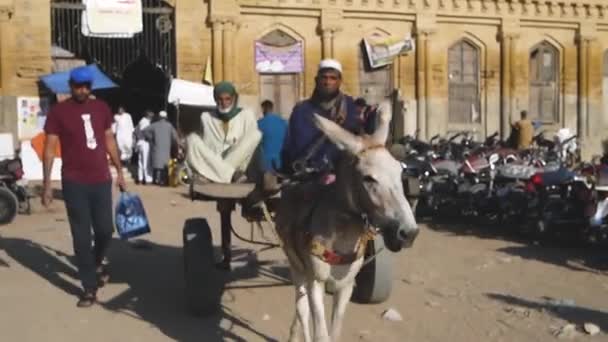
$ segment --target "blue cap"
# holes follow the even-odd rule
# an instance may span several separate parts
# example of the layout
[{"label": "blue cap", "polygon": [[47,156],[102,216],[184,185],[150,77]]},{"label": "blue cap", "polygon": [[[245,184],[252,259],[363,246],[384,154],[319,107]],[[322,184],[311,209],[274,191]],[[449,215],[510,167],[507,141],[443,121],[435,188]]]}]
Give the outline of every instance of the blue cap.
[{"label": "blue cap", "polygon": [[85,83],[92,83],[93,81],[93,74],[90,69],[86,66],[82,66],[74,69],[70,72],[70,80],[71,82],[80,84]]}]

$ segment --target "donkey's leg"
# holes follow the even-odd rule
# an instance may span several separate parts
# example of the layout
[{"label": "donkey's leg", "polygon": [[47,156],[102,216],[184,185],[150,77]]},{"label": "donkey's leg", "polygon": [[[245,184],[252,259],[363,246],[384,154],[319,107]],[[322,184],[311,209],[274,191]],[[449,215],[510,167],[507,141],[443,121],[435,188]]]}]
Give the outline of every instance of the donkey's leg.
[{"label": "donkey's leg", "polygon": [[292,276],[295,288],[296,301],[296,314],[292,323],[290,331],[289,342],[295,342],[300,340],[300,332],[303,328],[304,340],[306,342],[312,342],[311,338],[309,321],[310,315],[310,310],[306,286],[306,283],[303,276],[292,272]]},{"label": "donkey's leg", "polygon": [[311,311],[312,310],[314,334],[314,342],[330,342],[324,308],[324,282],[314,280],[308,283],[308,294]]},{"label": "donkey's leg", "polygon": [[339,338],[342,328],[342,324],[347,304],[349,303],[354,287],[354,283],[350,283],[339,289],[334,293],[333,298],[333,306],[331,328],[331,342],[338,342]]}]

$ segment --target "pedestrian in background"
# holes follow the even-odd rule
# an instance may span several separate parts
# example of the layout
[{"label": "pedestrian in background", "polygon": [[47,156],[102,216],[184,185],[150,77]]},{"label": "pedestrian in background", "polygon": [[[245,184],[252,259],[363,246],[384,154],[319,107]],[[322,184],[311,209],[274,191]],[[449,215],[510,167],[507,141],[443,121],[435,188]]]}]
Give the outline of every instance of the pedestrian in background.
[{"label": "pedestrian in background", "polygon": [[135,130],[136,145],[138,156],[138,175],[137,179],[140,184],[151,184],[153,181],[151,164],[150,159],[150,143],[145,139],[144,130],[151,125],[155,113],[149,110],[145,112],[145,116],[141,118]]},{"label": "pedestrian in background", "polygon": [[150,144],[151,160],[153,171],[153,180],[155,184],[163,186],[168,185],[168,178],[167,169],[169,161],[171,157],[171,149],[173,145],[178,143],[178,138],[176,130],[168,120],[168,116],[166,111],[161,111],[159,114],[159,120],[153,123],[144,130],[144,135]]}]

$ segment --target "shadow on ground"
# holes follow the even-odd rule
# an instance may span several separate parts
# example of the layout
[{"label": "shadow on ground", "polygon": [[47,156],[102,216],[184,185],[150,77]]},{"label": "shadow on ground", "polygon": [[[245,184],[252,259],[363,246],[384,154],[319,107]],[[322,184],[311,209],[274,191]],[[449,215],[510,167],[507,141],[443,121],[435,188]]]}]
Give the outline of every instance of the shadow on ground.
[{"label": "shadow on ground", "polygon": [[480,239],[501,240],[514,243],[514,245],[497,249],[499,252],[529,260],[534,260],[566,268],[575,271],[586,271],[594,273],[608,271],[608,257],[605,246],[584,245],[580,239],[571,234],[553,235],[542,239],[534,238],[530,235],[512,227],[504,226],[477,225],[465,223],[433,223],[427,225],[433,230],[456,236],[473,236]]},{"label": "shadow on ground", "polygon": [[543,301],[534,301],[510,295],[491,293],[485,294],[490,299],[512,305],[546,312],[556,317],[578,325],[582,325],[589,322],[593,323],[599,326],[602,331],[608,331],[608,312],[591,309],[575,306],[555,306],[550,303],[551,298],[542,298]]},{"label": "shadow on ground", "polygon": [[[179,341],[247,341],[244,337],[238,335],[237,330],[245,331],[250,335],[256,335],[256,340],[277,341],[254,328],[253,324],[224,306],[215,315],[199,318],[189,315],[186,306],[182,248],[148,242],[136,244],[115,240],[110,250],[109,257],[111,261],[110,270],[112,276],[111,283],[123,283],[128,285],[128,289],[116,296],[100,304],[104,309],[150,323],[162,331],[168,338]],[[0,237],[0,250],[4,250],[12,260],[5,262],[8,266],[14,260],[68,294],[77,296],[81,289],[63,277],[78,278],[73,258],[47,246],[23,239]],[[286,286],[289,280],[284,278],[287,271],[281,267],[277,267],[265,262],[259,262],[249,250],[235,250],[235,260],[240,261],[243,265],[224,277],[223,303],[238,300],[233,290],[243,288]]]}]

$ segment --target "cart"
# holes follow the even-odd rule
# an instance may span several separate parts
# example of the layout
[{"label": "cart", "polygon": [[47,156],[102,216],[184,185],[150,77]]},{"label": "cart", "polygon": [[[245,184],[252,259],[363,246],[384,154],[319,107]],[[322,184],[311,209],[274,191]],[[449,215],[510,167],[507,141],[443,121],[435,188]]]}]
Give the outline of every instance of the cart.
[{"label": "cart", "polygon": [[[214,314],[219,310],[224,284],[224,277],[216,267],[213,250],[212,233],[206,218],[191,218],[186,220],[183,229],[183,249],[186,290],[186,298],[190,311],[196,315]],[[255,190],[255,184],[233,184],[201,183],[190,173],[189,186],[191,200],[215,201],[219,212],[222,231],[229,232],[237,238],[248,243],[260,245],[267,249],[280,247],[278,238],[269,241],[267,236],[274,233],[274,213],[281,194],[266,199],[253,207],[246,206],[241,209],[241,216],[251,223],[250,237],[239,235],[233,227],[231,216],[238,203],[242,203]],[[384,251],[384,243],[382,237],[378,235],[376,239],[369,242],[366,252],[366,262],[357,277],[353,299],[361,303],[379,303],[384,301],[390,296],[392,285],[392,255]],[[187,105],[202,108],[213,108],[215,104],[213,97],[213,87],[173,78],[167,102],[176,105],[177,113],[178,131],[182,132],[179,126],[180,105]],[[267,232],[268,226],[273,232]]]},{"label": "cart", "polygon": [[[185,221],[183,232],[184,267],[186,287],[186,299],[190,312],[196,315],[207,315],[212,314],[219,310],[223,285],[221,271],[217,270],[213,251],[212,234],[208,222],[205,218],[192,218]],[[248,183],[239,184],[200,183],[194,178],[190,185],[190,197],[194,200],[216,201],[222,230],[228,230],[237,238],[246,242],[263,246],[267,249],[281,247],[277,238],[272,242],[266,237],[274,233],[265,231],[270,226],[274,231],[274,211],[280,198],[280,194],[276,195],[265,200],[253,207],[242,207],[241,214],[248,222],[252,223],[249,237],[242,236],[236,232],[232,224],[231,215],[238,204],[248,197],[255,188],[255,184]],[[392,255],[384,251],[384,243],[382,238],[379,234],[375,240],[370,241],[366,253],[366,263],[357,276],[353,299],[360,303],[382,303],[390,296],[392,285]],[[255,238],[259,235],[265,239]]]}]

